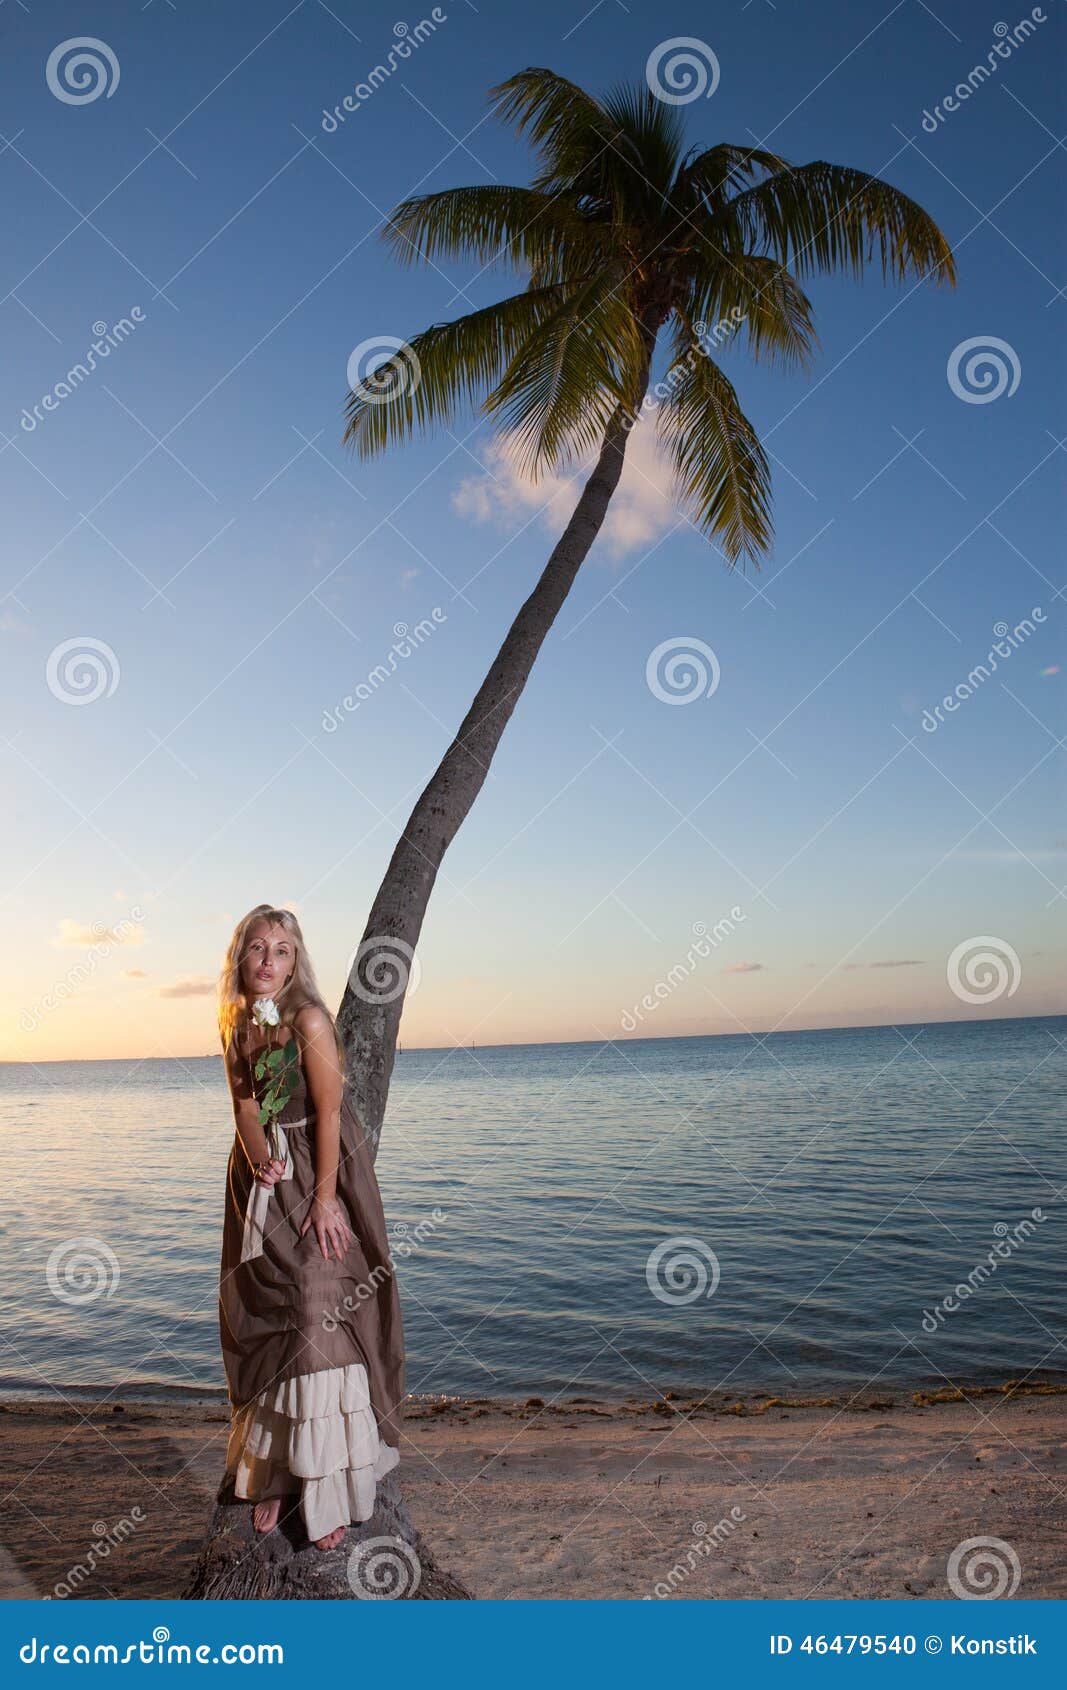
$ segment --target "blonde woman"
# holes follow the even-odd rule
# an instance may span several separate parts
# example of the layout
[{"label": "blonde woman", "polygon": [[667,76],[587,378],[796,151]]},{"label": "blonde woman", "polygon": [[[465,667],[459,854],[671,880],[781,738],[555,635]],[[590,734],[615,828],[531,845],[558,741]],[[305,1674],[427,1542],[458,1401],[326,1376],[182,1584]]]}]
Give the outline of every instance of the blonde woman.
[{"label": "blonde woman", "polygon": [[229,1161],[220,1282],[220,1333],[233,1417],[226,1462],[236,1498],[252,1501],[254,1529],[266,1534],[298,1499],[309,1540],[325,1551],[339,1546],[347,1526],[373,1514],[377,1482],[399,1461],[397,1412],[405,1391],[402,1319],[378,1185],[362,1130],[344,1096],[344,1052],[332,1017],[319,994],[299,924],[292,912],[263,904],[250,911],[234,930],[219,982],[219,1026],[237,1130]]}]

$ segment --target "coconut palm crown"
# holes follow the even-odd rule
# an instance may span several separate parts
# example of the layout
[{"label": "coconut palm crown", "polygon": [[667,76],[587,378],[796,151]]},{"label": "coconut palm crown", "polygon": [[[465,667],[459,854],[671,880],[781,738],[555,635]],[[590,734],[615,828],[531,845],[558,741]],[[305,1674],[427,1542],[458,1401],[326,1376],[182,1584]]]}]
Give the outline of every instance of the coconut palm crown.
[{"label": "coconut palm crown", "polygon": [[768,460],[733,386],[710,354],[708,326],[738,323],[755,358],[804,365],[818,346],[810,302],[800,283],[814,273],[840,271],[855,276],[876,261],[885,281],[916,277],[955,282],[952,252],[934,221],[917,203],[878,177],[823,161],[794,166],[770,151],[725,143],[686,151],[682,113],[644,87],[621,87],[600,100],[548,69],[530,68],[491,91],[497,114],[529,138],[540,154],[531,186],[472,186],[419,195],[399,203],[382,231],[402,260],[435,262],[467,255],[486,268],[499,262],[525,277],[524,290],[450,322],[432,324],[374,370],[347,398],[345,439],[363,455],[372,455],[426,427],[451,424],[460,408],[475,405],[511,438],[521,467],[533,476],[585,457],[601,445],[613,421],[634,418],[646,397],[653,349],[662,329],[669,333],[669,363],[653,405],[660,441],[675,472],[675,497],[731,564],[766,552],[772,533]]}]

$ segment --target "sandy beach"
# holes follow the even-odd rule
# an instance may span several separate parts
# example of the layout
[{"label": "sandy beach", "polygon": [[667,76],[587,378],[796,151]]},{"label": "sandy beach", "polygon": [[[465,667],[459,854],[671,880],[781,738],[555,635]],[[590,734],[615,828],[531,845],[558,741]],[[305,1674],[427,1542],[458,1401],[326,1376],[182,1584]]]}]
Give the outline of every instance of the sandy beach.
[{"label": "sandy beach", "polygon": [[[411,1400],[406,1409],[401,1475],[413,1519],[441,1560],[479,1599],[945,1597],[947,1558],[964,1539],[993,1536],[1012,1546],[1021,1567],[1018,1597],[1067,1596],[1067,1395],[1062,1388],[969,1389],[966,1400],[944,1400],[952,1393],[807,1399],[743,1398],[698,1405],[681,1399],[656,1402]],[[109,1401],[104,1407],[9,1402],[0,1408],[4,1524],[0,1582],[3,1597],[176,1597],[183,1589],[211,1513],[228,1424],[224,1404],[150,1406]]]}]

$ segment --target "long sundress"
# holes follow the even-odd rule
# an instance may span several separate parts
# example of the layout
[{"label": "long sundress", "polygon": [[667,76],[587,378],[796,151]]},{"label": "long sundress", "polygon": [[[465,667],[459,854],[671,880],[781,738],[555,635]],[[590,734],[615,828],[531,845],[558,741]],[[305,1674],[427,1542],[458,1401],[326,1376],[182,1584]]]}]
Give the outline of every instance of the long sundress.
[{"label": "long sundress", "polygon": [[296,1086],[268,1136],[270,1153],[286,1162],[286,1175],[270,1189],[256,1184],[236,1135],[228,1167],[219,1297],[220,1332],[232,1414],[225,1469],[239,1499],[255,1501],[298,1493],[308,1538],[314,1540],[373,1514],[377,1482],[399,1462],[399,1407],[406,1391],[402,1318],[380,1194],[369,1149],[347,1100],[342,1104],[337,1193],[354,1237],[342,1261],[323,1259],[313,1227],[299,1237],[314,1191],[315,1113],[302,1064]]}]

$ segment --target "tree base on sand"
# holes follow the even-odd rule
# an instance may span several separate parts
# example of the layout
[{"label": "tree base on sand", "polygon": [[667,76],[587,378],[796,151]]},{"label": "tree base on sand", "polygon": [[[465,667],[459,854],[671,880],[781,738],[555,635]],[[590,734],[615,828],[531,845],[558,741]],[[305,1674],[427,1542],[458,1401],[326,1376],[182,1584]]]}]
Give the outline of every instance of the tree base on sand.
[{"label": "tree base on sand", "polygon": [[264,1599],[325,1600],[384,1599],[473,1599],[461,1582],[440,1566],[411,1521],[394,1473],[378,1481],[375,1512],[370,1519],[348,1528],[338,1549],[320,1552],[307,1540],[296,1499],[282,1514],[278,1527],[266,1535],[254,1531],[251,1503],[234,1501],[231,1481],[223,1485],[206,1539],[183,1597],[191,1600]]}]

